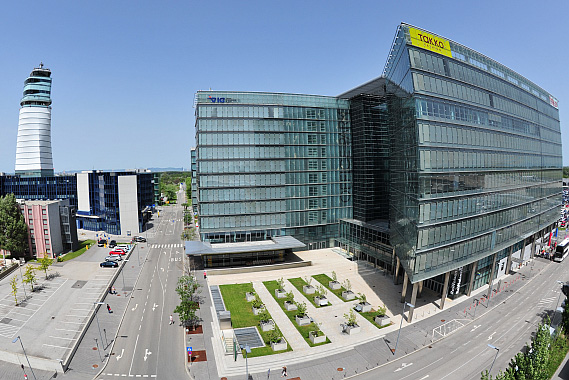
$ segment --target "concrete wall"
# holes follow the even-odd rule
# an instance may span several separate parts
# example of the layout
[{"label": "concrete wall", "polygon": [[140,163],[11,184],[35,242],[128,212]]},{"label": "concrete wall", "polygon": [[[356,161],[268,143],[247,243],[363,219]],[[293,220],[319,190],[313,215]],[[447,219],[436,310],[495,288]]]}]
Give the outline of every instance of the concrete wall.
[{"label": "concrete wall", "polygon": [[63,245],[61,233],[61,222],[60,218],[59,207],[62,202],[56,202],[49,204],[47,207],[48,228],[51,246],[51,251],[48,256],[56,255],[63,252]]},{"label": "concrete wall", "polygon": [[138,207],[137,184],[137,179],[136,175],[118,176],[119,208],[119,213],[121,228],[121,234],[126,235],[128,230],[133,235],[139,233],[139,220],[138,216],[139,212]]},{"label": "concrete wall", "polygon": [[207,275],[221,275],[228,274],[245,273],[261,271],[275,270],[304,267],[313,265],[311,261],[302,261],[301,262],[285,263],[281,264],[265,265],[244,267],[232,268],[207,269]]}]

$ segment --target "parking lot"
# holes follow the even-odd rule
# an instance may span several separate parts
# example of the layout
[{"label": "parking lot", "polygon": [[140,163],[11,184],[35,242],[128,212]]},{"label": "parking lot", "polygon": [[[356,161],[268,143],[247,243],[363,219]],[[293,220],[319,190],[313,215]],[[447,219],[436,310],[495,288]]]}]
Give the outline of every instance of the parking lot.
[{"label": "parking lot", "polygon": [[[22,285],[19,271],[0,281],[0,337],[9,339],[0,339],[0,356],[10,361],[11,354],[22,351],[20,347],[12,343],[12,338],[19,335],[26,346],[28,356],[46,359],[45,363],[35,363],[39,367],[48,367],[67,357],[80,336],[82,331],[89,320],[96,303],[108,292],[110,282],[119,269],[115,268],[103,268],[99,266],[111,249],[94,245],[80,256],[68,262],[56,263],[49,269],[48,274],[57,274],[51,279],[46,281],[44,272],[36,272],[39,287],[44,287],[39,291],[33,292],[26,286],[25,293]],[[17,275],[19,284],[17,295],[20,304],[16,307],[9,280]]]}]

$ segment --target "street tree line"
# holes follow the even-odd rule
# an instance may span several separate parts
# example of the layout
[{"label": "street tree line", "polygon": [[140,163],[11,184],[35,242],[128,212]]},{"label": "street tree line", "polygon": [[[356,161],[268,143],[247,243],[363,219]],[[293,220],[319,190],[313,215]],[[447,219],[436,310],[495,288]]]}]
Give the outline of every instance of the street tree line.
[{"label": "street tree line", "polygon": [[503,371],[501,371],[494,377],[488,373],[490,371],[484,371],[481,375],[481,380],[549,380],[555,372],[569,350],[569,300],[566,298],[558,331],[553,336],[550,332],[551,322],[548,317],[539,325],[530,344],[526,346],[524,351],[517,354],[510,362],[509,366]]}]

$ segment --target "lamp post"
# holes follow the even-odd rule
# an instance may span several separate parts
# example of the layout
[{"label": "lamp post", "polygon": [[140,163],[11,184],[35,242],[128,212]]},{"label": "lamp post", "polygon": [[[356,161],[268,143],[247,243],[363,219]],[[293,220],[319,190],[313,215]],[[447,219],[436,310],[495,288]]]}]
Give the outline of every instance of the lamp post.
[{"label": "lamp post", "polygon": [[476,297],[474,300],[476,302],[475,309],[473,315],[473,320],[475,317],[475,315],[477,307],[479,303],[479,301]]},{"label": "lamp post", "polygon": [[251,352],[250,346],[246,345],[245,346],[240,344],[240,348],[243,350],[244,349],[246,353],[245,355],[246,363],[246,379],[249,380],[248,365],[248,356],[247,354]]},{"label": "lamp post", "polygon": [[402,323],[405,311],[405,307],[408,305],[410,307],[414,307],[414,305],[410,303],[406,302],[405,302],[403,306],[403,310],[401,318],[400,326],[397,339],[395,348],[393,350],[393,355],[395,355],[398,344],[399,339],[402,326]]},{"label": "lamp post", "polygon": [[16,343],[19,339],[20,342],[29,367],[35,380],[37,380],[37,379],[34,373],[28,358],[24,348],[23,343],[20,336],[17,336],[12,342],[12,343]]},{"label": "lamp post", "polygon": [[99,341],[103,342],[101,331],[98,319],[97,310],[97,305],[102,305],[105,303],[101,302],[94,302],[93,304],[95,308],[95,315],[99,332],[101,340]]},{"label": "lamp post", "polygon": [[126,259],[124,261],[123,267],[121,271],[123,284],[123,291],[125,291],[126,286],[125,288],[124,272],[126,264],[126,263],[130,260]]},{"label": "lamp post", "polygon": [[492,369],[496,359],[499,352],[499,348],[496,347],[490,344],[487,344],[488,346],[489,347],[496,350],[496,353],[493,361],[489,371],[489,373],[488,371],[489,375]]}]

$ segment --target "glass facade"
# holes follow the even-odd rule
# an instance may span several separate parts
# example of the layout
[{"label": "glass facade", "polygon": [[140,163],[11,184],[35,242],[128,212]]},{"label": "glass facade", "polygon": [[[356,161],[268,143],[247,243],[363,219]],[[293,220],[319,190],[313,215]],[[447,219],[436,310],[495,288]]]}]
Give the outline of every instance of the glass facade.
[{"label": "glass facade", "polygon": [[4,195],[13,193],[17,199],[36,200],[59,200],[68,199],[71,206],[77,207],[77,180],[75,175],[65,175],[46,177],[25,177],[6,175],[0,177],[0,195]]},{"label": "glass facade", "polygon": [[351,179],[351,148],[350,125],[347,101],[333,97],[269,93],[199,91],[196,96],[196,158],[198,210],[201,240],[213,242],[232,242],[262,240],[270,236],[291,235],[312,248],[329,247],[337,235],[339,219],[352,217]]},{"label": "glass facade", "polygon": [[416,46],[411,39],[410,26],[403,24],[399,28],[384,73],[387,79],[406,95],[394,97],[389,103],[394,120],[391,136],[392,141],[390,209],[391,242],[412,282],[435,277],[450,271],[457,271],[465,265],[481,260],[510,247],[550,226],[556,220],[560,203],[562,168],[559,115],[554,98],[542,89],[504,66],[462,45],[449,41],[452,57]]}]

